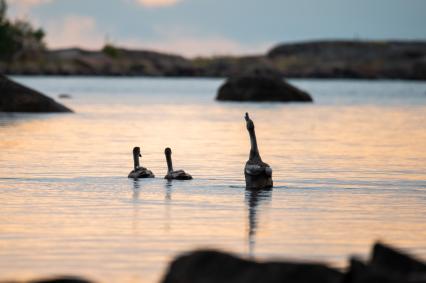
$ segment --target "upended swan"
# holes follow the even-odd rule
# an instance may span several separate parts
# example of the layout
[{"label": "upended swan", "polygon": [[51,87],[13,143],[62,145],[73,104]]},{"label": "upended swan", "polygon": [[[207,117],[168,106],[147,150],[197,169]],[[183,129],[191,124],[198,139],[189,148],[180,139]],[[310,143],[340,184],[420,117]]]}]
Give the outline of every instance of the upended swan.
[{"label": "upended swan", "polygon": [[172,180],[188,180],[192,179],[192,176],[184,171],[182,170],[178,170],[174,171],[173,168],[171,156],[172,152],[170,148],[166,148],[165,150],[165,154],[168,168],[167,176],[166,174],[165,179]]},{"label": "upended swan", "polygon": [[250,137],[251,147],[249,159],[246,163],[244,171],[245,174],[246,186],[247,189],[267,189],[273,187],[272,174],[272,169],[268,164],[263,162],[260,156],[258,148],[257,143],[254,124],[246,112],[245,117],[247,129]]},{"label": "upended swan", "polygon": [[155,176],[151,171],[144,167],[141,167],[139,161],[139,157],[142,157],[139,147],[134,147],[133,151],[134,169],[129,173],[128,178],[138,179],[141,178],[154,178]]}]

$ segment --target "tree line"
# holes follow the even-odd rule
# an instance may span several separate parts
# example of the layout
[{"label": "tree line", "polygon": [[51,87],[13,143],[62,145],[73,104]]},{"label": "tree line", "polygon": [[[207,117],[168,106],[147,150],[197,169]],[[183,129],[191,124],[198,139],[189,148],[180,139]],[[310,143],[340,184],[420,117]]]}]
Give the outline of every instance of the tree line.
[{"label": "tree line", "polygon": [[8,6],[6,0],[0,0],[0,60],[6,61],[14,59],[18,57],[22,57],[35,52],[39,52],[45,50],[45,45],[43,41],[45,34],[41,28],[34,28],[27,20],[8,20],[7,13]]}]

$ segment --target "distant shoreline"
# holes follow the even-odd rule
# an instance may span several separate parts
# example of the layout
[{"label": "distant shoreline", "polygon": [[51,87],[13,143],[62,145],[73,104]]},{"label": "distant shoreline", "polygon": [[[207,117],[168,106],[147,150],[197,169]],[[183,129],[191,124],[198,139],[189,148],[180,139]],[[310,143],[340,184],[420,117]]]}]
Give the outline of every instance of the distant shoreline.
[{"label": "distant shoreline", "polygon": [[7,75],[50,76],[63,76],[150,77],[176,77],[224,78],[242,74],[248,71],[269,69],[277,72],[286,78],[299,79],[303,78],[316,79],[370,79],[426,80],[426,41],[313,41],[278,45],[265,54],[246,56],[230,56],[187,58],[182,56],[142,50],[131,50],[108,45],[101,51],[92,51],[76,48],[30,52],[12,60],[0,61],[0,72]]}]

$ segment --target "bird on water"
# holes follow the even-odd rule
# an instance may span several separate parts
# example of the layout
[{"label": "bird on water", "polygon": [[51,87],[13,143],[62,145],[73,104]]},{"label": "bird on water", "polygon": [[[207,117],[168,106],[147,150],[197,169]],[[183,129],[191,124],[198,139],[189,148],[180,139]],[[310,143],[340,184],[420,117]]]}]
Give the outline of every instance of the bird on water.
[{"label": "bird on water", "polygon": [[129,173],[128,178],[138,179],[141,178],[154,178],[155,176],[151,171],[144,167],[141,167],[139,161],[139,157],[142,157],[141,152],[139,147],[134,147],[133,151],[134,169]]},{"label": "bird on water", "polygon": [[170,148],[166,148],[165,150],[165,154],[168,168],[167,176],[166,174],[165,179],[172,180],[191,180],[192,178],[192,176],[184,171],[182,170],[178,170],[174,171],[173,168],[172,160],[171,156],[172,152]]},{"label": "bird on water", "polygon": [[263,162],[260,156],[256,139],[254,123],[250,118],[248,113],[246,113],[245,117],[247,129],[249,133],[251,145],[249,159],[246,163],[244,171],[247,189],[268,189],[273,187],[272,174],[272,168],[268,164]]}]

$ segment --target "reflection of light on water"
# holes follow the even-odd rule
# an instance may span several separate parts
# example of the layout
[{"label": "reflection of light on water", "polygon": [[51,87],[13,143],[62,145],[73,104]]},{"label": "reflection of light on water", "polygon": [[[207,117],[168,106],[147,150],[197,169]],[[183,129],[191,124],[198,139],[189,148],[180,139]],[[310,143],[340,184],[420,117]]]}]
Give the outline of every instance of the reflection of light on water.
[{"label": "reflection of light on water", "polygon": [[[151,283],[158,278],[169,260],[177,253],[199,247],[216,247],[245,255],[249,244],[249,253],[258,257],[278,257],[323,260],[342,266],[346,264],[347,255],[355,253],[366,255],[372,242],[380,239],[405,248],[425,259],[426,220],[425,177],[426,168],[425,131],[426,120],[425,101],[417,98],[416,103],[407,103],[409,91],[401,91],[400,101],[385,105],[379,100],[369,97],[369,103],[348,103],[340,94],[346,88],[359,86],[364,90],[393,92],[394,85],[386,82],[367,83],[317,82],[303,81],[318,98],[315,105],[284,105],[211,102],[219,80],[129,80],[53,79],[46,85],[40,79],[40,89],[71,84],[73,99],[66,102],[78,113],[67,115],[24,115],[20,118],[0,116],[0,267],[0,280],[20,274],[24,277],[40,274],[80,274],[104,282],[117,281],[128,282],[138,277]],[[272,166],[275,186],[272,197],[245,191],[243,169],[248,156],[249,142],[243,117],[247,110],[254,118],[261,157]],[[172,147],[175,166],[186,170],[196,178],[192,181],[167,183],[162,177],[167,173],[163,149],[168,146]],[[140,145],[143,156],[141,164],[155,172],[157,179],[133,181],[126,178],[132,167],[132,147]],[[109,85],[117,90],[126,89],[130,92],[111,92]],[[66,88],[56,92],[70,93]]]},{"label": "reflection of light on water", "polygon": [[172,193],[173,181],[171,180],[167,180],[165,186],[165,218],[164,222],[165,226],[165,231],[169,231],[170,229],[170,224],[171,220],[170,209],[172,198]]},{"label": "reflection of light on water", "polygon": [[249,226],[248,233],[249,253],[249,257],[254,257],[255,253],[255,249],[256,239],[255,239],[258,223],[258,218],[257,213],[260,208],[258,206],[262,205],[262,203],[270,201],[272,193],[272,190],[263,190],[259,191],[255,190],[246,190],[245,196],[248,209],[248,220]]}]

